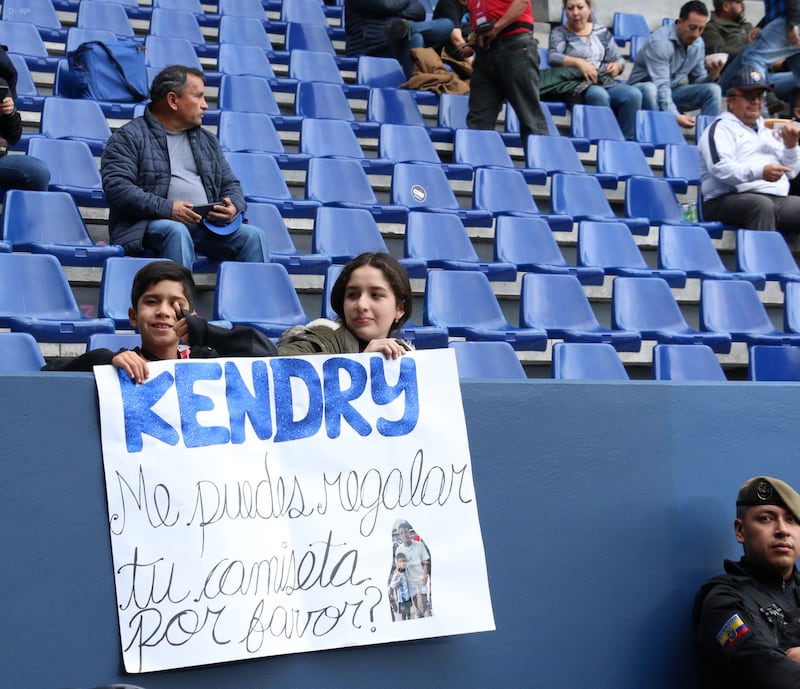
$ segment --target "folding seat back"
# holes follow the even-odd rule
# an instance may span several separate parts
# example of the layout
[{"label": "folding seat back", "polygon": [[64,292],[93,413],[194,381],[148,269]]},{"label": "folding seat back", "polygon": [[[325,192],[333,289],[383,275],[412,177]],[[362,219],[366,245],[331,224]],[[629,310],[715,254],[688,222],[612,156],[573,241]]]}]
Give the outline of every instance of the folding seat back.
[{"label": "folding seat back", "polygon": [[108,257],[124,255],[122,247],[114,245],[96,246],[89,235],[81,215],[72,197],[67,192],[55,191],[43,192],[11,189],[5,195],[2,219],[3,235],[16,251],[51,254],[57,257],[62,264],[78,266],[101,266]]},{"label": "folding seat back", "polygon": [[577,248],[578,262],[583,265],[593,265],[609,269],[624,267],[648,269],[648,267],[629,229],[622,222],[582,221],[579,226]]},{"label": "folding seat back", "polygon": [[318,81],[343,85],[344,83],[341,73],[331,53],[305,50],[294,50],[291,54],[289,64],[289,77],[302,81]]},{"label": "folding seat back", "polygon": [[203,70],[198,56],[191,42],[181,37],[165,36],[150,34],[145,38],[145,58],[146,66],[155,70],[159,71],[168,66],[179,64]]},{"label": "folding seat back", "polygon": [[520,171],[508,169],[499,169],[481,168],[476,171],[473,193],[473,204],[475,208],[487,210],[495,214],[511,212],[538,214],[539,210],[523,176]]},{"label": "folding seat back", "polygon": [[79,205],[102,206],[106,205],[99,168],[89,147],[85,142],[62,139],[49,139],[42,137],[32,138],[29,145],[28,154],[45,162],[50,172],[49,190],[54,191],[63,191],[71,194]]},{"label": "folding seat back", "polygon": [[457,129],[455,133],[453,154],[455,162],[468,164],[474,167],[482,167],[489,166],[513,168],[515,167],[501,136],[496,130]]},{"label": "folding seat back", "polygon": [[44,366],[45,361],[38,343],[29,333],[21,332],[1,332],[0,337],[0,373],[19,372],[31,372],[38,371]]},{"label": "folding seat back", "polygon": [[666,144],[664,152],[664,173],[665,177],[686,179],[689,185],[696,186],[700,184],[700,157],[697,146],[684,143],[679,144]]},{"label": "folding seat back", "polygon": [[788,282],[784,288],[784,330],[787,332],[800,333],[800,283]]},{"label": "folding seat back", "polygon": [[391,194],[393,203],[406,205],[411,209],[459,209],[460,205],[457,200],[448,180],[440,167],[434,165],[405,163],[398,163],[395,167],[392,183]]},{"label": "folding seat back", "polygon": [[375,220],[369,210],[356,208],[340,208],[323,206],[317,210],[312,237],[312,252],[330,256],[334,263],[345,263],[363,252],[389,252]]},{"label": "folding seat back", "polygon": [[[731,333],[735,339],[743,339],[747,341],[749,335],[777,335],[778,331],[773,325],[752,284],[746,281],[705,281],[701,287],[700,318],[701,328],[712,331]],[[796,340],[800,343],[800,335]]]},{"label": "folding seat back", "polygon": [[279,116],[281,111],[267,80],[259,77],[224,74],[221,78],[218,97],[220,109],[240,112],[261,113],[274,116]]},{"label": "folding seat back", "polygon": [[118,3],[104,2],[80,2],[77,18],[77,27],[87,29],[99,29],[111,31],[116,36],[122,38],[134,38],[133,28],[124,7]]},{"label": "folding seat back", "polygon": [[219,47],[218,61],[217,66],[220,73],[224,75],[247,76],[256,77],[264,79],[275,79],[276,75],[262,47],[255,45],[238,45],[230,43],[221,43]]},{"label": "folding seat back", "polygon": [[636,142],[652,144],[656,148],[663,148],[668,144],[686,145],[686,140],[682,130],[676,120],[674,114],[666,111],[640,110],[636,112],[635,131]]},{"label": "folding seat back", "polygon": [[628,380],[629,376],[616,350],[609,343],[584,343],[560,342],[553,345],[552,364],[552,377],[556,379],[579,380]]},{"label": "folding seat back", "polygon": [[396,162],[425,162],[440,165],[442,161],[425,127],[418,125],[392,124],[381,124],[379,143],[379,155],[384,158],[392,159]]},{"label": "folding seat back", "polygon": [[50,56],[44,42],[35,25],[24,22],[0,20],[0,44],[7,46],[9,53],[14,53],[23,56],[30,70],[35,71],[54,72],[59,58]]},{"label": "folding seat back", "polygon": [[[507,103],[505,113],[504,130],[507,135],[514,134],[519,138],[520,125],[518,116],[512,106]],[[554,121],[549,106],[548,108],[543,103],[542,112],[547,122],[547,136],[556,137],[560,137],[561,135]],[[571,141],[575,150],[588,150],[588,142],[580,139],[576,146],[574,137],[566,140]],[[521,145],[521,141],[513,141],[514,145]]]},{"label": "folding seat back", "polygon": [[653,350],[653,378],[657,380],[702,381],[726,381],[727,378],[714,352],[709,346],[702,344],[657,344]]},{"label": "folding seat back", "polygon": [[443,93],[440,97],[437,120],[439,127],[448,127],[454,130],[467,127],[466,121],[469,108],[468,102],[469,96],[464,94],[453,94]]},{"label": "folding seat back", "polygon": [[576,104],[573,108],[571,118],[571,128],[572,136],[586,139],[593,143],[597,143],[601,139],[624,141],[625,139],[615,115],[611,107],[595,105]]},{"label": "folding seat back", "polygon": [[220,144],[224,151],[239,152],[248,152],[285,153],[285,149],[270,117],[266,113],[223,110],[220,114],[220,118],[218,126],[218,136]]},{"label": "folding seat back", "polygon": [[308,173],[306,179],[306,198],[325,204],[344,202],[366,204],[377,207],[379,203],[366,174],[358,161],[350,159],[315,158],[310,161]]},{"label": "folding seat back", "polygon": [[[77,49],[83,42],[98,41],[108,42],[118,40],[119,37],[111,31],[99,28],[70,27],[67,32],[65,51],[68,53]],[[87,2],[86,5],[104,5],[110,3],[92,2]],[[54,93],[54,95],[69,95],[62,92]],[[111,6],[121,10],[120,6],[114,5],[109,5]]]},{"label": "folding seat back", "polygon": [[63,42],[66,35],[66,29],[62,25],[54,6],[51,0],[4,0],[2,8],[2,20],[14,23],[25,23],[34,25],[44,41]]},{"label": "folding seat back", "polygon": [[640,13],[615,12],[613,16],[612,33],[620,46],[624,46],[626,42],[631,40],[633,36],[638,36],[649,37],[650,31],[645,17]]},{"label": "folding seat back", "polygon": [[590,175],[562,174],[558,173],[553,175],[551,189],[551,205],[554,212],[565,213],[577,218],[587,218],[592,217],[614,219],[615,215],[598,180]]},{"label": "folding seat back", "polygon": [[528,379],[525,371],[516,353],[511,345],[506,342],[459,341],[450,343],[449,347],[455,350],[459,379]]},{"label": "folding seat back", "polygon": [[438,270],[429,272],[425,292],[425,323],[447,328],[453,334],[453,329],[474,327],[492,330],[505,330],[510,326],[502,311],[486,276],[477,272]]},{"label": "folding seat back", "polygon": [[362,55],[358,58],[357,77],[357,83],[374,88],[399,88],[407,79],[399,62],[393,58]]},{"label": "folding seat back", "polygon": [[634,175],[652,177],[654,174],[641,148],[636,142],[626,141],[601,140],[597,144],[597,168],[598,172],[613,174],[618,178],[625,180]]},{"label": "folding seat back", "polygon": [[84,141],[96,156],[101,154],[111,133],[107,120],[97,101],[52,97],[45,100],[40,125],[42,134],[50,138],[77,140]]},{"label": "folding seat back", "polygon": [[[257,46],[265,51],[272,51],[272,45],[263,23],[263,19],[246,16],[239,16],[227,14],[220,17],[219,34],[218,39],[220,47],[224,44]],[[228,4],[234,8],[237,8],[236,2]],[[262,14],[263,16],[263,8],[259,8]],[[219,5],[222,9],[223,3]]]},{"label": "folding seat back", "polygon": [[90,336],[87,343],[87,351],[98,349],[108,349],[115,352],[121,349],[133,349],[141,346],[141,337],[138,332],[116,332],[114,333],[99,333]]},{"label": "folding seat back", "polygon": [[235,324],[245,324],[259,329],[271,337],[278,337],[289,327],[296,325],[305,325],[309,320],[304,311],[290,277],[285,267],[276,263],[245,263],[228,261],[220,264],[215,293],[215,318],[229,321]]},{"label": "folding seat back", "polygon": [[341,120],[304,118],[301,126],[300,145],[300,151],[307,154],[320,157],[329,156],[353,158],[365,158],[364,152],[356,136],[348,122]]},{"label": "folding seat back", "polygon": [[800,381],[800,348],[791,346],[755,345],[748,350],[750,355],[748,370],[750,381]]},{"label": "folding seat back", "polygon": [[684,331],[689,327],[668,284],[662,278],[642,278],[616,277],[613,284],[612,301],[612,327],[643,331],[667,330],[674,331]]},{"label": "folding seat back", "polygon": [[264,7],[261,0],[218,0],[218,8],[221,19],[225,17],[240,17],[257,19],[262,22],[267,20]]},{"label": "folding seat back", "polygon": [[152,11],[149,35],[154,36],[160,36],[185,39],[190,42],[194,49],[202,54],[207,54],[214,51],[219,46],[207,47],[205,38],[201,30],[197,17],[193,12],[177,9],[167,9],[157,8]]},{"label": "folding seat back", "polygon": [[405,235],[405,256],[426,260],[429,264],[444,260],[452,262],[446,267],[454,267],[454,263],[461,262],[476,264],[480,261],[461,220],[457,216],[446,214],[438,215],[427,213],[411,212],[408,217]]},{"label": "folding seat back", "polygon": [[527,139],[526,150],[526,164],[530,167],[542,168],[550,174],[558,172],[586,174],[586,170],[574,147],[567,137],[545,135],[532,135]]},{"label": "folding seat back", "polygon": [[316,25],[321,26],[327,30],[329,26],[328,20],[323,11],[321,3],[316,0],[291,0],[281,4],[281,20],[285,22],[293,22],[308,25]]},{"label": "folding seat back", "polygon": [[632,177],[628,181],[625,192],[625,211],[628,216],[640,216],[649,218],[652,224],[669,223],[679,224],[683,223],[683,211],[673,189],[666,180],[657,178]]},{"label": "folding seat back", "polygon": [[285,48],[290,54],[295,50],[309,50],[323,52],[336,56],[336,52],[330,38],[328,31],[325,27],[319,25],[294,22],[286,23]]},{"label": "folding seat back", "polygon": [[405,124],[425,126],[425,121],[412,94],[407,90],[388,88],[375,88],[370,89],[367,105],[367,119],[374,122],[382,123]]},{"label": "folding seat back", "polygon": [[300,116],[318,119],[327,118],[337,119],[352,122],[356,119],[345,94],[341,86],[333,83],[317,82],[298,82],[295,100],[295,113]]},{"label": "folding seat back", "polygon": [[17,95],[16,104],[18,109],[28,111],[41,111],[46,96],[40,95],[29,68],[22,55],[7,53],[17,72],[17,82],[16,87]]},{"label": "folding seat back", "polygon": [[783,285],[789,282],[800,280],[800,270],[784,237],[778,232],[767,232],[755,230],[738,229],[736,235],[736,255],[738,268],[744,271],[764,273],[768,280],[777,280]]},{"label": "folding seat back", "polygon": [[528,273],[523,276],[523,281],[520,297],[520,322],[530,326],[542,328],[549,331],[555,329],[596,329],[599,325],[596,316],[580,283],[576,277],[571,275],[547,275]]}]

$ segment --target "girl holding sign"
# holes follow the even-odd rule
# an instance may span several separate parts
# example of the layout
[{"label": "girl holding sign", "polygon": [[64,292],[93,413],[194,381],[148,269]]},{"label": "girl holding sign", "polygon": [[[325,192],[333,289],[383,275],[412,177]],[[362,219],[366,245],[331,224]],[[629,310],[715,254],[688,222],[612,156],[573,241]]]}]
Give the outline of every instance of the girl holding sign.
[{"label": "girl holding sign", "polygon": [[318,319],[305,326],[294,326],[283,333],[278,344],[278,351],[281,356],[313,354],[340,354],[366,352],[381,352],[385,357],[395,359],[411,349],[411,344],[395,336],[412,313],[412,293],[409,278],[403,266],[391,255],[384,253],[363,253],[346,264],[336,281],[331,292],[331,305],[339,320]]}]

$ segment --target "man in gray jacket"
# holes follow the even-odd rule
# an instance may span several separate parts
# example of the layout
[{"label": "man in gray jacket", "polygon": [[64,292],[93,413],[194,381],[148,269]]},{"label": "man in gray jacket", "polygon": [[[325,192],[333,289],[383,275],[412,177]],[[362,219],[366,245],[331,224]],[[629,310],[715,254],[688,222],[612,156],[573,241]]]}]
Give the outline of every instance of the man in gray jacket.
[{"label": "man in gray jacket", "polygon": [[215,136],[200,126],[207,106],[204,95],[204,79],[202,71],[189,67],[176,65],[165,68],[154,79],[150,90],[151,103],[142,116],[125,125],[110,137],[101,161],[103,186],[110,208],[109,223],[111,241],[124,247],[128,254],[141,254],[145,249],[192,269],[196,248],[213,258],[254,262],[269,261],[267,241],[263,230],[241,222],[246,205],[240,184],[227,162]]}]

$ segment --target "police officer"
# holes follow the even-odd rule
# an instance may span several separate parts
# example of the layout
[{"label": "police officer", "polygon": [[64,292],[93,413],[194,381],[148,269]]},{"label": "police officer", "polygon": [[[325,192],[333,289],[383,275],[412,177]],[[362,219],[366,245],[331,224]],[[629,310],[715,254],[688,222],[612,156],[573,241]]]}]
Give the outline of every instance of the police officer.
[{"label": "police officer", "polygon": [[726,687],[763,689],[800,687],[800,575],[795,566],[800,553],[800,495],[785,482],[765,475],[749,479],[739,490],[734,528],[736,540],[743,545],[744,555],[738,562],[726,560],[724,564],[725,574],[709,580],[697,594],[693,614],[701,667],[702,686],[709,688]]}]

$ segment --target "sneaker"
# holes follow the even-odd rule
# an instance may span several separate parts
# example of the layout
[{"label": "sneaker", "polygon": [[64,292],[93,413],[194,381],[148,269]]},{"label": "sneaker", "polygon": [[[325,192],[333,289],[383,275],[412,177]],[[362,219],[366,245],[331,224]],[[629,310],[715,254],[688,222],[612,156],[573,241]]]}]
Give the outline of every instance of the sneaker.
[{"label": "sneaker", "polygon": [[408,36],[410,30],[408,21],[401,18],[394,18],[385,29],[386,35],[388,41],[396,41],[404,38]]}]

